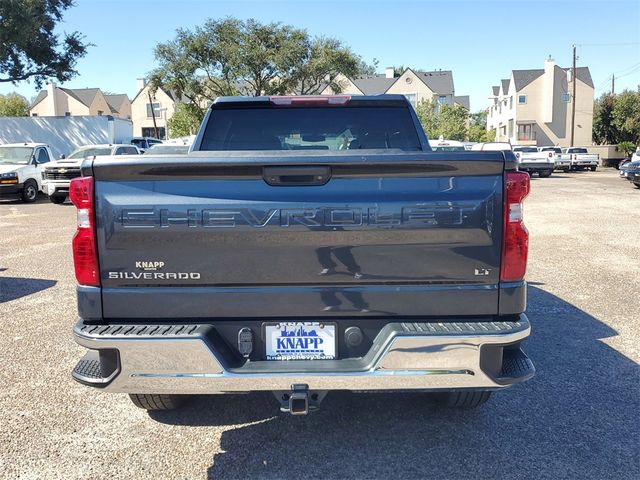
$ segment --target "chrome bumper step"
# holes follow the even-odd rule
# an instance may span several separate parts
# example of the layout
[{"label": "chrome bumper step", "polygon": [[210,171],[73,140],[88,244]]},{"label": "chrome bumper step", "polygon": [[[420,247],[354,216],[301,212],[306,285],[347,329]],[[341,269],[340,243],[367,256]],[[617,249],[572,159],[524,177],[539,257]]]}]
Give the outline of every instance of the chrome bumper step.
[{"label": "chrome bumper step", "polygon": [[[79,321],[74,330],[76,342],[90,350],[74,370],[74,378],[82,383],[103,388],[108,391],[131,393],[167,393],[184,394],[287,390],[294,384],[308,385],[309,390],[445,390],[471,388],[480,389],[496,389],[524,381],[534,374],[534,366],[518,345],[531,333],[527,317],[523,314],[513,321],[405,322],[388,323],[380,332],[365,357],[314,361],[246,361],[240,366],[230,366],[225,357],[224,346],[216,342],[215,325],[202,323],[171,325],[140,325],[136,324],[92,325]],[[107,367],[101,364],[103,358],[109,363]]]}]

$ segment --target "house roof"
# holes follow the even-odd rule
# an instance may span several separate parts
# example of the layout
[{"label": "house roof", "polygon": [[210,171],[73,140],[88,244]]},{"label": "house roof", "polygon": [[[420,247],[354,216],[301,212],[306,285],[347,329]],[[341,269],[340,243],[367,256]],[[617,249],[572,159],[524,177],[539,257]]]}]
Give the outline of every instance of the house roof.
[{"label": "house roof", "polygon": [[445,95],[453,95],[454,91],[453,75],[451,71],[445,71],[413,72],[435,93]]},{"label": "house roof", "polygon": [[502,90],[505,95],[508,92],[509,88],[510,80],[508,79],[502,79],[501,82]]},{"label": "house roof", "polygon": [[539,77],[545,73],[544,69],[532,69],[528,70],[512,70],[516,92],[520,90],[532,82]]},{"label": "house roof", "polygon": [[398,77],[388,78],[384,75],[373,75],[371,76],[362,76],[352,79],[353,84],[365,95],[372,95],[385,93],[396,81]]},{"label": "house roof", "polygon": [[[594,86],[591,75],[590,76],[590,71],[588,67],[576,67],[576,76],[578,79],[592,88],[594,88]],[[571,68],[563,68],[564,72],[571,70]]]},{"label": "house roof", "polygon": [[499,94],[500,87],[498,86],[492,86],[492,91],[494,96],[498,96]]},{"label": "house roof", "polygon": [[[60,87],[55,87],[64,92],[68,95],[80,102],[86,106],[89,107],[95,98],[95,97],[100,90],[99,88],[73,89],[64,88]],[[39,92],[34,101],[31,105],[30,108],[34,107],[48,96],[47,90],[43,90]]]},{"label": "house roof", "polygon": [[454,96],[454,104],[458,104],[465,108],[466,110],[470,110],[470,97],[467,95],[463,96]]},{"label": "house roof", "polygon": [[100,90],[99,88],[72,89],[58,87],[58,88],[77,100],[84,104],[85,106],[90,107],[96,96]]},{"label": "house roof", "polygon": [[39,103],[46,98],[48,94],[47,90],[41,90],[36,97],[30,106],[30,109],[34,107]]},{"label": "house roof", "polygon": [[104,95],[107,102],[113,113],[119,113],[119,110],[125,100],[128,100],[128,96],[125,94],[113,94],[109,95]]}]

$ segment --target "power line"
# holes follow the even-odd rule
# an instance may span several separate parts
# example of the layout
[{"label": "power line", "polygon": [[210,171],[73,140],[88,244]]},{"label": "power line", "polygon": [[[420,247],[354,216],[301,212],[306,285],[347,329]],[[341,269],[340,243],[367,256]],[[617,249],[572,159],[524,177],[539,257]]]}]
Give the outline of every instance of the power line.
[{"label": "power line", "polygon": [[620,46],[631,46],[640,45],[640,42],[624,42],[622,43],[613,43],[591,44],[576,44],[577,46],[582,47],[599,47]]}]

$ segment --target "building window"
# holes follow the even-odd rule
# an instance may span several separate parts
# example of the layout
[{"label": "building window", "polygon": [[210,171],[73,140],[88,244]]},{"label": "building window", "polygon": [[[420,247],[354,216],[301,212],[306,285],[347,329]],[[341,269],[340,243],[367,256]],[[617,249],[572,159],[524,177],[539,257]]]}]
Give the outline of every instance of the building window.
[{"label": "building window", "polygon": [[509,109],[513,109],[513,96],[510,96],[509,99]]},{"label": "building window", "polygon": [[513,129],[514,121],[513,119],[509,119],[508,124],[508,136],[510,139],[513,135]]},{"label": "building window", "polygon": [[98,110],[97,113],[98,116],[102,116],[104,112],[102,110]]},{"label": "building window", "polygon": [[71,112],[68,111],[63,114],[66,116],[71,116]]},{"label": "building window", "polygon": [[417,105],[417,94],[415,93],[407,93],[402,95],[406,96],[405,97],[414,108],[415,109]]},{"label": "building window", "polygon": [[31,117],[32,115],[32,117],[36,117],[39,115],[36,113],[32,113]]},{"label": "building window", "polygon": [[566,103],[569,103],[571,100],[571,94],[567,93],[563,93],[562,96],[562,101]]},{"label": "building window", "polygon": [[519,95],[518,98],[518,104],[526,104],[526,95]]},{"label": "building window", "polygon": [[[145,137],[150,137],[155,138],[155,129],[152,127],[143,127],[142,130],[142,136]],[[157,128],[158,132],[158,137],[161,139],[166,139],[166,132],[164,127],[159,127]]]},{"label": "building window", "polygon": [[[159,111],[160,107],[160,103],[158,103],[148,104],[150,103],[146,104],[147,117],[151,119],[154,115],[156,118],[160,118],[160,113]],[[153,112],[152,110],[153,107]]]},{"label": "building window", "polygon": [[533,124],[519,124],[517,130],[518,134],[517,136],[517,140],[521,141],[528,141],[535,140],[535,132],[533,129]]}]

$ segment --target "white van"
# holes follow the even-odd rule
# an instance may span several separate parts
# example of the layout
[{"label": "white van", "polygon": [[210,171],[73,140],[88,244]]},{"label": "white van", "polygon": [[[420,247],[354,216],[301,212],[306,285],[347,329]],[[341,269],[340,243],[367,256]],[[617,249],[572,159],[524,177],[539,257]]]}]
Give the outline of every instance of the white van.
[{"label": "white van", "polygon": [[42,190],[42,174],[45,164],[49,163],[53,157],[48,145],[40,143],[17,143],[0,145],[0,198],[20,198],[25,202],[34,202],[37,198],[38,192]]}]

